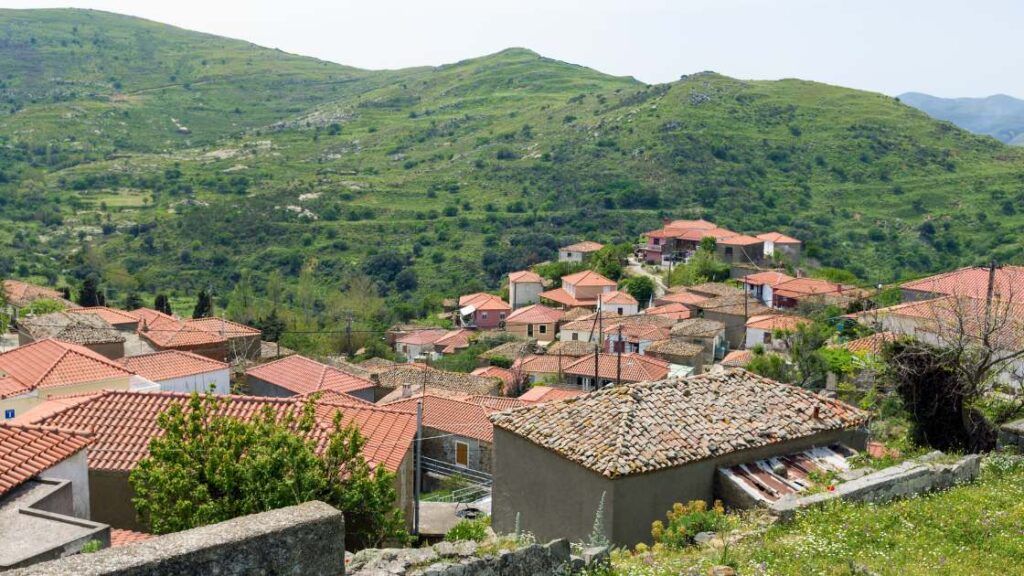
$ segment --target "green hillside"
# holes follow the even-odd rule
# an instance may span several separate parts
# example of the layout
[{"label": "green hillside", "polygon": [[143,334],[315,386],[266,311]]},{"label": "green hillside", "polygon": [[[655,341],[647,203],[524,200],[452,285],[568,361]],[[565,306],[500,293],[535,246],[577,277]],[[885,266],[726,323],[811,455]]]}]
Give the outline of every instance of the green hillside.
[{"label": "green hillside", "polygon": [[[796,80],[747,82],[704,72],[652,87],[516,49],[440,67],[381,72],[359,70],[131,18],[90,10],[0,11],[0,93],[5,111],[0,121],[0,274],[73,278],[100,271],[109,288],[192,292],[207,284],[225,296],[245,270],[252,270],[257,293],[272,270],[294,279],[309,258],[317,258],[319,276],[341,287],[367,273],[385,296],[413,311],[463,290],[495,288],[502,273],[552,256],[558,244],[581,239],[628,241],[666,216],[704,216],[743,232],[777,229],[805,240],[812,263],[845,268],[872,283],[992,258],[1021,261],[1024,202],[1024,152],[955,128],[882,95]],[[411,265],[417,280],[395,282],[396,272]]]}]

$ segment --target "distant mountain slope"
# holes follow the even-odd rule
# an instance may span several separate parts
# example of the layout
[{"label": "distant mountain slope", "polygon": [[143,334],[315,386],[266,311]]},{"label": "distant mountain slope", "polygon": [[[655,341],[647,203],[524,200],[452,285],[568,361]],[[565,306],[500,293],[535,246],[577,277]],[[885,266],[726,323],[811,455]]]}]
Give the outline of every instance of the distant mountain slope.
[{"label": "distant mountain slope", "polygon": [[1024,101],[1003,94],[980,98],[942,98],[920,93],[907,93],[899,96],[900,100],[909,105],[919,109],[935,118],[951,122],[960,127],[975,133],[989,135],[1005,143],[1013,145],[1024,145]]},{"label": "distant mountain slope", "polygon": [[[293,278],[308,258],[317,257],[322,274],[339,281],[366,273],[406,311],[460,291],[494,288],[506,272],[554,255],[557,245],[577,240],[630,241],[668,216],[703,216],[745,233],[776,229],[803,239],[814,262],[851,270],[867,282],[885,281],[969,262],[1021,258],[1024,241],[1016,232],[1024,223],[1024,152],[954,127],[883,95],[799,80],[743,81],[712,73],[693,74],[671,84],[650,85],[550,59],[520,47],[444,66],[388,71],[360,70],[128,17],[82,10],[0,11],[0,99],[7,111],[0,118],[0,275],[74,276],[99,271],[115,291],[211,288],[227,295],[243,269],[253,271],[258,284],[274,270]],[[419,280],[396,282],[397,269],[412,268]]]}]

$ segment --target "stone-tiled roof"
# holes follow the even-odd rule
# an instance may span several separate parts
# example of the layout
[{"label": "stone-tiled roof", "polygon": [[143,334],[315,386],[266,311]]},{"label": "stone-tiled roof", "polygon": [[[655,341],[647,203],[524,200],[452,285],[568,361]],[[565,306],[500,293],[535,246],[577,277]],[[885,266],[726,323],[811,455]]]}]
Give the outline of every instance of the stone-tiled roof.
[{"label": "stone-tiled roof", "polygon": [[93,439],[88,433],[54,428],[28,425],[15,425],[7,423],[0,423],[0,496],[26,481],[79,452],[92,443]]},{"label": "stone-tiled roof", "polygon": [[443,371],[430,368],[417,368],[400,365],[392,369],[378,374],[378,382],[380,386],[394,390],[384,399],[393,400],[392,394],[401,394],[403,385],[408,384],[415,390],[421,390],[424,386],[428,392],[433,392],[468,395],[488,395],[500,390],[502,382],[499,378],[478,376],[465,373]]},{"label": "stone-tiled roof", "polygon": [[693,311],[688,307],[681,303],[671,302],[666,304],[645,309],[643,313],[647,315],[653,315],[665,317],[677,321],[688,319],[693,316]]},{"label": "stone-tiled roof", "polygon": [[691,318],[679,322],[671,328],[670,333],[673,336],[686,337],[696,337],[709,338],[725,331],[725,325],[717,321],[700,318]]},{"label": "stone-tiled roof", "polygon": [[476,369],[471,372],[471,375],[501,379],[507,386],[511,386],[515,384],[516,377],[514,373],[507,369],[496,366],[484,366]]},{"label": "stone-tiled roof", "polygon": [[[147,455],[150,440],[162,432],[158,425],[158,415],[176,404],[187,408],[191,395],[168,392],[105,391],[69,406],[62,406],[56,410],[49,409],[46,402],[26,413],[34,424],[89,430],[95,437],[95,443],[90,447],[88,457],[90,470],[129,471]],[[355,423],[367,441],[362,453],[370,465],[384,465],[388,470],[396,471],[409,451],[415,434],[415,415],[358,402],[339,402],[332,400],[317,402],[316,409],[317,428],[310,433],[323,450],[331,430],[334,414],[341,412],[344,425]],[[297,398],[273,398],[225,395],[216,397],[224,402],[218,410],[222,414],[243,420],[250,420],[268,408],[279,417],[289,414],[299,416],[305,401]]]},{"label": "stone-tiled roof", "polygon": [[741,294],[743,290],[729,284],[714,282],[708,282],[701,284],[685,287],[684,291],[699,295],[702,295],[710,297],[725,296]]},{"label": "stone-tiled roof", "polygon": [[600,243],[592,241],[583,241],[563,247],[558,250],[564,252],[574,252],[589,253],[601,250],[604,246]]},{"label": "stone-tiled roof", "polygon": [[367,379],[358,377],[333,367],[299,355],[293,355],[271,362],[259,365],[248,370],[246,375],[269,383],[299,395],[328,390],[345,393],[351,393],[374,388],[374,383]]},{"label": "stone-tiled roof", "polygon": [[719,373],[612,387],[572,399],[512,410],[490,416],[494,425],[606,477],[613,478],[670,468],[742,450],[809,436],[828,431],[858,427],[866,423],[868,414],[856,408],[797,387],[779,383],[739,369]]},{"label": "stone-tiled roof", "polygon": [[481,359],[488,360],[495,358],[506,358],[513,360],[522,355],[533,353],[532,352],[535,341],[531,340],[529,341],[513,341],[504,343],[488,350],[477,357]]},{"label": "stone-tiled roof", "polygon": [[149,380],[156,382],[229,369],[229,364],[207,358],[190,352],[175,350],[168,350],[120,359],[119,363],[129,370]]},{"label": "stone-tiled roof", "polygon": [[19,322],[19,329],[34,340],[53,338],[66,342],[88,346],[93,345],[125,342],[125,337],[106,321],[97,314],[80,314],[65,312],[56,312],[39,316],[23,318]]},{"label": "stone-tiled roof", "polygon": [[748,317],[758,315],[769,314],[773,310],[765,306],[757,299],[747,296],[742,292],[737,294],[715,297],[705,301],[698,306],[707,314],[719,314],[735,316],[742,316],[746,314]]},{"label": "stone-tiled roof", "polygon": [[513,371],[518,371],[527,374],[558,374],[577,361],[579,357],[571,356],[564,356],[560,357],[556,354],[545,354],[541,355],[531,355],[517,360],[513,365]]},{"label": "stone-tiled roof", "polygon": [[545,352],[546,355],[557,355],[578,357],[594,353],[595,347],[595,343],[576,340],[568,340],[562,341],[560,340],[550,345]]},{"label": "stone-tiled roof", "polygon": [[648,346],[647,353],[652,353],[683,357],[695,357],[703,354],[704,347],[681,338],[669,338],[654,342]]}]

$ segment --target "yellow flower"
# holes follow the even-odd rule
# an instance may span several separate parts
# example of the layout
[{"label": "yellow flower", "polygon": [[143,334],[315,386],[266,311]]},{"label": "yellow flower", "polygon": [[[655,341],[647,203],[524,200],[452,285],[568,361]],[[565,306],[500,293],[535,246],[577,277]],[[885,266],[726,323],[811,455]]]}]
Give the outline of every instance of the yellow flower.
[{"label": "yellow flower", "polygon": [[651,532],[652,536],[656,541],[660,539],[663,535],[664,527],[663,523],[659,520],[652,523]]},{"label": "yellow flower", "polygon": [[648,546],[644,543],[640,542],[642,543],[639,543],[635,546],[635,550],[637,554],[643,554],[647,552],[648,550]]}]

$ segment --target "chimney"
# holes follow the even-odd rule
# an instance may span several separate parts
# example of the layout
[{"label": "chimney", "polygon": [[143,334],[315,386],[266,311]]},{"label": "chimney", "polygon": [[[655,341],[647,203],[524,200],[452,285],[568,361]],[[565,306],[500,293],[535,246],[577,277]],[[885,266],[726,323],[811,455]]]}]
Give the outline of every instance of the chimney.
[{"label": "chimney", "polygon": [[407,382],[402,384],[402,399],[411,398],[411,384]]}]

